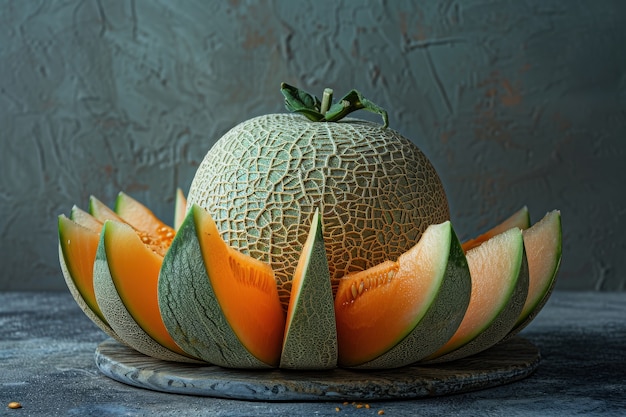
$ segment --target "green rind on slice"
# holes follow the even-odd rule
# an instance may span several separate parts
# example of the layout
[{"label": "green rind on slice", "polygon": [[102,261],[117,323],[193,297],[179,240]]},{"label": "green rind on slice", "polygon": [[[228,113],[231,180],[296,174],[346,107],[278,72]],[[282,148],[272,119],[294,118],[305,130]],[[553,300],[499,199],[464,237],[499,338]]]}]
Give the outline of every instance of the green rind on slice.
[{"label": "green rind on slice", "polygon": [[292,287],[288,318],[279,367],[290,369],[331,369],[337,367],[337,338],[333,295],[326,251],[322,234],[322,223],[317,209],[311,223],[311,229],[297,268],[296,272],[303,268],[298,288]]},{"label": "green rind on slice", "polygon": [[[448,362],[470,356],[486,350],[501,341],[511,330],[515,324],[521,312],[528,293],[529,281],[528,266],[524,249],[522,233],[517,227],[491,239],[472,251],[482,251],[475,261],[472,256],[480,253],[471,251],[467,253],[468,263],[479,262],[483,259],[498,255],[496,240],[501,245],[511,245],[508,251],[512,254],[508,263],[508,270],[498,271],[503,274],[498,278],[510,284],[507,292],[501,299],[505,301],[501,306],[496,308],[497,314],[488,319],[464,340],[460,344],[446,347],[427,358],[425,362],[432,363]],[[472,276],[472,280],[481,278]]]},{"label": "green rind on slice", "polygon": [[528,251],[530,279],[530,292],[513,330],[506,338],[512,337],[526,327],[539,313],[549,298],[554,287],[562,256],[562,229],[560,213],[557,209],[548,213],[538,222],[528,229],[523,231],[523,236],[526,249]]},{"label": "green rind on slice", "polygon": [[[147,334],[135,320],[124,304],[115,285],[108,259],[107,253],[115,242],[107,238],[107,229],[113,226],[113,220],[106,220],[103,226],[94,264],[94,289],[97,302],[104,316],[111,327],[124,343],[134,349],[148,356],[169,361],[198,363],[198,361],[171,351],[160,344]],[[127,225],[119,223],[120,226],[131,227]]]},{"label": "green rind on slice", "polygon": [[159,306],[164,324],[175,342],[187,353],[216,365],[232,368],[270,368],[271,366],[254,357],[243,345],[234,332],[223,313],[208,276],[203,258],[198,235],[200,228],[197,223],[197,211],[202,209],[195,204],[188,212],[169,249],[164,258],[158,281]]},{"label": "green rind on slice", "polygon": [[430,305],[424,315],[406,337],[386,353],[373,360],[356,367],[360,369],[376,369],[393,368],[408,365],[419,361],[433,353],[443,345],[454,334],[464,315],[470,299],[471,287],[471,277],[465,256],[460,243],[449,221],[438,225],[429,227],[424,233],[421,239],[429,239],[429,234],[438,234],[437,239],[438,245],[433,247],[433,252],[429,259],[435,262],[440,262],[444,267],[440,268],[441,276],[431,278],[439,284],[430,301]]}]

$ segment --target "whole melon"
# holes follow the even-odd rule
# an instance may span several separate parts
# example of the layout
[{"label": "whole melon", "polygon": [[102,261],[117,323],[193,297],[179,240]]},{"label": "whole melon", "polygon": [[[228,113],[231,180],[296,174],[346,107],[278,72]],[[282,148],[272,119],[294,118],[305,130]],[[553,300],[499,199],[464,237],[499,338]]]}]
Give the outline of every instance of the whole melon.
[{"label": "whole melon", "polygon": [[336,122],[314,122],[299,114],[281,113],[265,115],[248,120],[232,128],[208,152],[197,170],[188,194],[188,207],[195,203],[212,213],[224,240],[230,245],[260,260],[270,263],[275,272],[283,305],[288,305],[292,277],[308,233],[314,212],[319,207],[324,219],[323,232],[334,289],[338,279],[351,272],[363,270],[389,259],[395,260],[418,241],[422,233],[429,225],[449,220],[449,209],[443,186],[433,166],[422,152],[409,140],[393,130],[372,122],[356,119],[346,119]]}]

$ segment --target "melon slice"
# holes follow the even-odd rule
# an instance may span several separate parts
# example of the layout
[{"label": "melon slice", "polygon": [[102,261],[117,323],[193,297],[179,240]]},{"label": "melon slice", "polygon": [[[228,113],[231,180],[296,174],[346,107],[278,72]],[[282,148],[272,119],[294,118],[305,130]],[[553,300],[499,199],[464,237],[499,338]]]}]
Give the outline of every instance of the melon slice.
[{"label": "melon slice", "polygon": [[164,360],[184,362],[196,362],[179,347],[170,336],[161,319],[158,306],[157,289],[158,277],[163,258],[163,248],[168,246],[170,242],[161,242],[147,234],[142,234],[127,224],[108,219],[104,224],[101,234],[94,265],[94,289],[97,302],[107,321],[119,337],[136,350],[149,356]]},{"label": "melon slice", "polygon": [[390,368],[404,366],[418,361],[436,351],[454,334],[462,319],[469,302],[471,289],[470,274],[462,249],[449,221],[428,227],[416,245],[400,257],[397,262],[387,261],[364,271],[341,278],[335,302],[340,365],[347,367],[378,368]]},{"label": "melon slice", "polygon": [[337,367],[337,338],[333,297],[329,267],[322,232],[322,223],[317,209],[312,219],[309,234],[301,253],[292,282],[291,294],[287,314],[285,333],[280,362],[280,367],[290,369],[329,369]]},{"label": "melon slice", "polygon": [[165,325],[176,342],[186,351],[204,360],[223,367],[246,368],[260,368],[275,367],[279,365],[285,322],[284,312],[279,299],[276,282],[272,268],[268,265],[227,246],[220,236],[217,226],[209,213],[197,205],[192,205],[164,260],[158,283],[159,304]]},{"label": "melon slice", "polygon": [[94,196],[90,196],[89,201],[89,214],[99,221],[103,223],[107,220],[114,220],[120,222],[125,222],[117,213],[102,202]]},{"label": "melon slice", "polygon": [[524,230],[530,227],[530,215],[527,206],[524,206],[516,212],[500,223],[486,232],[473,239],[463,242],[462,247],[465,252],[479,245],[493,237],[515,227]]},{"label": "melon slice", "polygon": [[60,264],[64,279],[72,296],[80,308],[93,323],[107,334],[121,343],[126,344],[116,334],[107,322],[96,301],[93,286],[93,266],[99,239],[99,235],[102,224],[85,212],[74,206],[69,219],[64,214],[58,217],[59,246],[58,248]]},{"label": "melon slice", "polygon": [[548,213],[538,222],[528,229],[522,232],[528,260],[529,276],[529,292],[522,311],[513,329],[507,338],[512,337],[528,325],[536,316],[546,303],[554,287],[562,255],[562,238],[561,219],[559,210],[555,210]]},{"label": "melon slice", "polygon": [[447,343],[424,361],[433,363],[446,362],[476,354],[498,343],[508,334],[515,324],[521,312],[528,293],[528,270],[521,229],[513,228],[490,239],[466,253],[472,281],[472,291],[469,305],[460,326]]}]

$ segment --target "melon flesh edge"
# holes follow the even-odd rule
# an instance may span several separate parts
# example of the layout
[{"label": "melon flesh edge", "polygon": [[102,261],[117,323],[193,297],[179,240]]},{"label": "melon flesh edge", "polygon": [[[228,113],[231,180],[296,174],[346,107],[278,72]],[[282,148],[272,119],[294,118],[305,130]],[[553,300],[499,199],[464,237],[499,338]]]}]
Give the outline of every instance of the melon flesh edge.
[{"label": "melon flesh edge", "polygon": [[536,316],[548,300],[554,287],[562,256],[562,234],[560,213],[557,209],[548,213],[538,222],[523,232],[524,243],[527,251],[529,274],[529,293],[515,327],[507,337],[509,338],[523,330]]},{"label": "melon flesh edge", "polygon": [[330,274],[322,232],[321,220],[317,209],[312,220],[308,238],[303,248],[300,260],[297,265],[292,283],[291,296],[288,309],[286,327],[280,362],[280,367],[287,369],[331,369],[337,367],[337,338],[333,297]]},{"label": "melon flesh edge", "polygon": [[168,228],[151,210],[141,203],[123,192],[120,192],[117,197],[115,205],[115,213],[134,228],[141,231],[156,235],[160,235],[163,227]]},{"label": "melon flesh edge", "polygon": [[[275,363],[267,363],[257,358],[244,346],[226,318],[207,272],[201,244],[202,235],[206,232],[206,222],[211,222],[208,213],[196,205],[192,205],[185,218],[164,259],[159,278],[158,288],[159,306],[164,323],[174,340],[187,352],[207,362],[224,367],[233,368],[269,368],[277,365],[278,356]],[[284,316],[280,324],[284,330]],[[279,344],[278,355],[281,353]]]},{"label": "melon flesh edge", "polygon": [[[127,345],[144,354],[155,358],[169,361],[198,363],[198,361],[183,354],[175,352],[163,346],[147,333],[128,310],[120,295],[119,290],[116,286],[113,272],[110,267],[109,252],[113,246],[118,250],[122,249],[122,243],[118,237],[111,243],[107,237],[107,229],[112,226],[128,228],[142,249],[148,250],[131,227],[123,223],[116,223],[110,220],[105,222],[101,235],[94,265],[94,288],[97,302],[103,314],[114,331]],[[125,274],[129,271],[125,270]]]},{"label": "melon flesh edge", "polygon": [[[438,259],[444,265],[443,269],[437,269],[436,275],[420,277],[425,280],[431,279],[434,290],[424,305],[426,311],[408,335],[387,352],[376,358],[356,367],[360,369],[385,369],[405,366],[417,362],[430,355],[447,342],[457,329],[463,318],[470,299],[471,287],[471,277],[465,256],[460,243],[449,221],[440,225],[431,226],[426,230],[422,238],[430,249],[421,254],[423,258]],[[419,263],[427,260],[421,258],[414,261]]]},{"label": "melon flesh edge", "polygon": [[490,239],[481,245],[467,252],[466,256],[472,278],[472,294],[466,315],[454,336],[439,350],[425,360],[431,363],[447,362],[476,354],[498,343],[509,333],[521,311],[528,292],[528,271],[521,230],[515,228]]},{"label": "melon flesh edge", "polygon": [[519,210],[497,225],[486,232],[473,239],[466,241],[462,245],[465,252],[480,245],[484,242],[497,235],[516,227],[522,230],[524,230],[530,227],[530,214],[526,205]]}]

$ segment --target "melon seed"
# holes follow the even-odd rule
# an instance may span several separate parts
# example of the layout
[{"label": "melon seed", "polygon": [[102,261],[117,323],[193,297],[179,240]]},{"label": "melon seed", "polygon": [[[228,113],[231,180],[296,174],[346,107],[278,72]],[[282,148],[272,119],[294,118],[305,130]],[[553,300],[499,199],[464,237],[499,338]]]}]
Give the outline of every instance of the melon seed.
[{"label": "melon seed", "polygon": [[8,408],[13,409],[17,409],[22,408],[22,407],[21,403],[17,402],[9,402],[8,404]]}]

